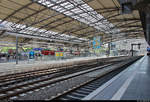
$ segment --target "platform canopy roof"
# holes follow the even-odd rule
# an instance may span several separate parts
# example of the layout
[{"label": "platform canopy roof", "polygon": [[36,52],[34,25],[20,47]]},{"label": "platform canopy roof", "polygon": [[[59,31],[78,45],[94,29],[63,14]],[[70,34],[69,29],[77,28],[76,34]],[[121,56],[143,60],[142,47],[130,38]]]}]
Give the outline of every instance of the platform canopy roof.
[{"label": "platform canopy roof", "polygon": [[127,14],[121,15],[121,7],[118,0],[0,0],[0,27],[5,29],[1,29],[0,35],[8,34],[13,35],[17,34],[26,37],[22,39],[22,42],[30,41],[26,39],[36,38],[40,38],[45,39],[52,41],[64,42],[81,44],[85,44],[95,36],[102,36],[102,39],[105,43],[122,39],[137,38],[143,38],[144,36],[143,29],[141,23],[139,14],[137,10],[133,10],[132,14]]}]

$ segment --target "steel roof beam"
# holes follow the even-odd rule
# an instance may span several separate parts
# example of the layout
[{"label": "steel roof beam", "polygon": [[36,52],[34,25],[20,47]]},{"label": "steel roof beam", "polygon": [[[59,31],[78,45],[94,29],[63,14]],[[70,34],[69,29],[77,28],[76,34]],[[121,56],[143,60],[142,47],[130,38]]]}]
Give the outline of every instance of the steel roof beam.
[{"label": "steel roof beam", "polygon": [[67,16],[60,18],[48,23],[38,28],[41,29],[48,26],[49,25],[56,22],[64,19],[68,17],[65,17]]},{"label": "steel roof beam", "polygon": [[[116,36],[120,34],[122,35],[123,32],[124,33],[133,33],[131,34],[138,32],[139,33],[144,31],[142,30],[138,30],[134,29],[132,30],[127,30],[119,32],[109,36],[109,37],[113,36],[117,37]],[[81,36],[85,36],[88,37],[88,34],[84,34]],[[88,33],[92,32],[91,30],[90,32],[86,32]],[[98,33],[98,32],[97,31],[97,33]],[[126,34],[123,34],[124,35]]]},{"label": "steel roof beam", "polygon": [[[133,22],[126,23],[124,24],[120,23],[116,25],[117,29],[119,27],[121,27],[125,25],[133,24],[141,21],[135,21]],[[114,27],[110,28],[112,29],[116,28]],[[124,23],[124,22],[123,21],[123,23]]]},{"label": "steel roof beam", "polygon": [[140,25],[128,25],[130,26],[126,25],[128,26],[121,26],[118,28],[131,28],[136,27],[134,28],[138,27],[136,28],[142,28],[142,26]]},{"label": "steel roof beam", "polygon": [[[61,19],[61,18],[54,21],[50,22],[49,23],[45,25],[40,27],[39,29],[43,28],[51,24],[62,20],[63,19],[68,18],[66,16],[64,17]],[[75,16],[81,14],[91,12],[95,11],[93,10],[91,11],[83,12],[76,14],[71,15],[71,16]],[[108,11],[107,12],[105,11],[101,13],[106,13],[114,11],[115,10],[112,10]],[[76,7],[69,9],[70,10],[74,9]],[[47,20],[51,18],[47,18],[46,20]],[[43,20],[39,22],[45,21],[45,20]],[[101,9],[96,9],[99,10]],[[67,11],[68,11],[68,10],[67,9]],[[65,12],[66,12],[66,11],[65,10]],[[36,24],[37,24],[37,23],[36,22]]]},{"label": "steel roof beam", "polygon": [[114,35],[104,36],[104,38],[113,38],[121,36],[125,36],[137,34],[141,34],[138,32],[132,32],[130,33],[118,34],[116,35],[118,36]]},{"label": "steel roof beam", "polygon": [[[24,6],[16,10],[9,15],[0,22],[0,24],[15,14],[21,10],[27,7],[28,7],[28,6],[33,4],[33,1]],[[0,35],[0,36],[4,34],[5,32],[6,31],[2,31]]]},{"label": "steel roof beam", "polygon": [[101,10],[101,11],[105,10],[109,11],[107,10],[121,10],[123,8],[112,7],[108,7],[110,8],[105,8],[95,9],[96,11]]},{"label": "steel roof beam", "polygon": [[[79,34],[85,36],[88,34],[85,34],[90,32],[84,32],[86,33]],[[119,28],[120,27],[124,27],[124,26],[128,24],[124,24],[125,25],[121,25],[117,27]],[[137,22],[133,22],[127,23],[130,24],[132,24],[138,22],[136,21]],[[125,26],[128,27],[137,27],[137,26]],[[139,27],[141,26],[138,26],[138,28]],[[113,29],[115,28],[110,28]],[[95,31],[94,29],[93,32]],[[107,31],[106,29],[105,31]],[[89,31],[91,32],[93,31]]]},{"label": "steel roof beam", "polygon": [[[61,19],[58,19],[52,22],[50,22],[44,26],[42,26],[42,28],[49,25],[50,24],[54,23],[63,19],[68,18],[66,16]],[[81,14],[91,12],[95,11],[93,10],[91,11],[83,12],[76,14],[71,15],[71,16],[75,16]],[[115,10],[111,10],[109,11],[105,11],[101,13],[104,13],[111,12]],[[75,7],[68,10],[67,11],[74,9]],[[96,11],[102,10],[100,9],[96,9]],[[47,18],[46,17],[46,21],[47,19],[51,19],[49,18]],[[43,21],[41,21],[39,22],[45,21],[45,20],[41,20]],[[79,5],[78,4],[78,6],[79,6]],[[77,6],[76,5],[76,7],[77,7]],[[66,11],[65,10],[65,12],[66,12]],[[56,14],[56,16],[57,16],[57,15]]]},{"label": "steel roof beam", "polygon": [[[58,6],[60,6],[65,9],[65,8],[60,5]],[[104,18],[100,20],[106,20]],[[57,4],[55,2],[52,3]],[[48,6],[42,5],[46,7]],[[95,24],[95,23],[96,22],[92,23]],[[38,1],[37,3],[39,4]],[[114,16],[116,16],[115,14]],[[69,15],[68,17],[70,17]],[[52,1],[51,0],[51,2],[52,2]],[[41,5],[41,4],[40,3],[40,5]],[[56,10],[56,12],[57,12],[57,11]],[[74,15],[74,12],[73,13]],[[63,15],[64,15],[64,14],[63,13]],[[82,17],[81,16],[81,18],[82,18]],[[73,19],[73,18],[72,17],[72,19]],[[103,28],[102,27],[102,29],[103,29]],[[58,35],[59,37],[59,34]]]},{"label": "steel roof beam", "polygon": [[134,30],[125,30],[118,33],[123,33],[136,32],[145,32],[142,30],[132,29]]},{"label": "steel roof beam", "polygon": [[25,8],[34,3],[33,1],[20,8],[16,10],[9,15],[0,22],[1,23],[9,18],[21,10]]},{"label": "steel roof beam", "polygon": [[[49,23],[43,26],[42,27],[42,28],[56,22],[61,20],[68,17],[63,17],[62,19],[58,19],[53,22],[49,22]],[[95,11],[93,9],[92,11],[83,12],[76,14],[70,16],[75,16],[81,14],[91,12]],[[109,10],[111,11],[106,11],[100,13],[106,13],[114,11],[114,10]],[[96,9],[96,11],[99,11],[101,9]],[[76,7],[69,9],[70,10],[75,8]],[[68,11],[68,10],[67,9],[67,11]],[[117,10],[115,10],[115,11],[116,11]],[[65,10],[65,12],[66,12],[66,11]]]},{"label": "steel roof beam", "polygon": [[[50,7],[46,7],[42,9],[38,11],[37,11],[34,13],[18,21],[17,23],[21,23],[19,22],[23,21],[28,18],[32,17],[32,16],[37,14],[47,9],[48,8]],[[55,5],[51,6],[52,7],[53,7],[62,3],[64,3],[62,2],[60,3],[59,3]],[[27,27],[26,26],[26,28],[27,28]]]},{"label": "steel roof beam", "polygon": [[[85,28],[80,28],[76,31],[74,31],[72,32],[77,32],[79,30],[81,30],[86,28],[88,27],[83,27]],[[117,15],[110,16],[107,18],[111,18],[119,15],[120,14],[115,14]],[[98,20],[101,21],[106,19],[100,19],[102,20]],[[95,23],[90,23],[93,24],[98,22],[93,22]],[[101,32],[103,32],[102,30]],[[106,30],[105,29],[105,31],[106,31]]]},{"label": "steel roof beam", "polygon": [[[44,6],[44,7],[48,8],[47,6],[43,5],[42,6]],[[70,18],[70,17],[65,15],[65,14],[62,14],[65,15],[65,16]],[[60,34],[57,34],[57,36],[60,36]],[[54,10],[55,12],[59,13],[59,12],[56,11]],[[81,22],[79,23],[86,24]],[[89,2],[93,0],[89,0]],[[78,4],[76,7],[79,6]],[[71,19],[74,19],[74,18],[71,18]],[[44,31],[47,32],[49,29],[47,31]],[[51,7],[49,7],[50,9]],[[39,4],[38,2],[37,3]],[[60,5],[59,3],[57,5],[59,4]],[[82,5],[82,4],[79,4]],[[62,2],[61,2],[62,3]],[[84,4],[84,3],[83,3]],[[40,4],[41,5],[41,4]],[[72,8],[73,9],[73,8]],[[66,11],[65,11],[66,12]],[[60,13],[61,14],[61,13]],[[76,20],[76,19],[75,19]],[[89,26],[89,25],[88,26]]]},{"label": "steel roof beam", "polygon": [[[73,31],[69,30],[72,32],[69,33],[73,33],[86,29],[90,27],[87,27],[81,28],[80,26],[80,29],[75,30],[77,31]],[[74,29],[73,28],[73,30],[74,30]]]},{"label": "steel roof beam", "polygon": [[74,21],[75,20],[71,20],[64,22],[60,24],[58,24],[55,26],[48,28],[50,29],[54,29],[55,28],[63,25]]},{"label": "steel roof beam", "polygon": [[[45,10],[48,10],[46,9],[51,7],[46,7],[42,9],[38,11],[37,11],[26,17],[17,22],[17,23],[21,23],[20,22],[25,20],[41,12]],[[62,3],[62,2],[55,5],[51,6],[52,7],[53,7]],[[35,0],[30,0],[33,1]]]},{"label": "steel roof beam", "polygon": [[132,18],[128,19],[110,19],[110,21],[114,23],[114,22],[118,22],[131,21],[140,21],[140,19],[137,19]]},{"label": "steel roof beam", "polygon": [[[69,18],[73,19],[79,22],[79,21],[73,18],[72,18],[70,16],[67,16],[67,15],[63,14],[63,12],[61,13],[52,9],[50,9],[60,14],[65,15],[66,17],[69,17]],[[63,11],[65,12],[71,10],[79,6],[85,4],[85,3],[78,4],[77,6],[75,6],[74,8],[68,9],[69,10]],[[36,2],[38,4],[45,7],[45,8],[48,8],[47,6],[40,4],[40,3]],[[60,4],[64,2],[59,3],[57,5],[61,6],[62,8],[67,9],[63,7]],[[88,2],[91,2],[92,0],[88,0]],[[85,25],[85,23],[80,22],[81,23]],[[56,4],[55,2],[52,3]],[[49,9],[52,7],[49,7]],[[49,28],[48,30],[50,30]],[[65,3],[65,2],[64,3]],[[74,13],[73,13],[74,14]],[[87,24],[86,24],[87,25]],[[89,26],[89,25],[88,26]],[[91,27],[91,26],[90,26]]]},{"label": "steel roof beam", "polygon": [[[102,40],[105,41],[109,40],[108,39],[112,40],[116,38],[121,38],[125,36],[123,34],[122,36],[112,37],[106,37]],[[134,33],[134,35],[129,34],[125,37],[133,37],[138,35],[140,33]],[[140,37],[140,36],[139,35],[139,37]]]},{"label": "steel roof beam", "polygon": [[[16,34],[20,34],[17,36],[21,35],[19,36],[31,36],[29,37],[34,38],[35,36],[35,38],[39,37],[44,39],[48,39],[54,41],[52,40],[56,41],[57,41],[57,40],[61,42],[73,43],[82,44],[80,42],[76,42],[74,41],[70,42],[69,40],[58,39],[52,38],[54,39],[50,39],[49,37],[37,35],[30,35],[26,33],[20,33],[16,32],[8,31],[8,33],[13,33],[12,34],[12,35]],[[10,34],[10,35],[11,35],[11,34]]]},{"label": "steel roof beam", "polygon": [[[79,7],[81,6],[77,7],[82,11],[86,12],[91,16],[97,20],[99,20],[97,17],[97,15],[89,14],[91,13],[87,12],[89,10]],[[75,6],[75,4],[70,1],[69,1],[71,4]],[[90,25],[92,23],[93,24],[95,24],[90,21]],[[96,23],[95,26],[97,26]],[[93,11],[95,11],[94,9]],[[80,17],[82,17],[81,15]],[[103,29],[102,27],[101,29]],[[85,2],[85,4],[86,4],[86,3]]]},{"label": "steel roof beam", "polygon": [[88,34],[92,32],[93,34],[94,32],[93,36],[95,33],[100,33],[100,32],[93,30],[80,34],[80,35],[76,37],[84,37],[88,35]]},{"label": "steel roof beam", "polygon": [[[34,23],[31,25],[36,24],[38,23]],[[53,26],[52,28],[54,28]],[[25,19],[26,19],[26,18],[25,17]],[[64,23],[63,22],[63,24],[64,24]]]}]

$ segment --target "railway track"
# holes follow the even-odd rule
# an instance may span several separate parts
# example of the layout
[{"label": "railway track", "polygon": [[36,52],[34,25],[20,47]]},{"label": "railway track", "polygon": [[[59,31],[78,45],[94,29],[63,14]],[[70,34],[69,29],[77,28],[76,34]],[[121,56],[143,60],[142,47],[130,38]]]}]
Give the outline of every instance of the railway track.
[{"label": "railway track", "polygon": [[[32,80],[28,80],[20,83],[19,82],[14,84],[8,84],[7,86],[3,87],[1,87],[0,92],[0,100],[7,99],[11,97],[14,97],[18,95],[22,95],[27,92],[29,92],[36,89],[41,89],[39,88],[45,87],[51,84],[55,84],[54,83],[62,81],[67,80],[74,77],[87,73],[93,71],[92,68],[97,67],[98,63],[93,64],[90,63],[86,64],[88,63],[81,65],[74,67],[80,69],[79,71],[78,69],[78,71],[72,68],[69,68],[72,70],[67,70],[52,74],[52,72],[50,75],[42,77],[34,78]],[[75,72],[82,71],[86,69],[90,69],[89,68],[92,70],[88,71],[87,71],[83,73],[73,75],[73,76],[58,78],[61,76],[67,75]],[[108,64],[108,65],[101,66],[96,69],[93,70],[96,70],[101,69],[107,67],[105,66],[109,66],[112,64]],[[84,66],[84,68],[80,68],[82,67]]]},{"label": "railway track", "polygon": [[31,71],[19,73],[10,74],[6,75],[0,76],[0,82],[9,81],[15,79],[16,79],[19,78],[17,79],[21,78],[33,76],[36,76],[40,74],[41,75],[51,72],[64,69],[65,68],[71,68],[75,66],[73,65],[70,65],[66,66],[55,66],[57,67],[43,69]]},{"label": "railway track", "polygon": [[[10,87],[6,87],[0,90],[0,100],[9,98],[15,96],[16,96],[20,94],[26,93],[26,92],[41,88],[42,87],[46,87],[48,85],[53,84],[60,81],[66,80],[72,77],[78,76],[79,75],[76,75],[72,76],[63,78],[59,78],[55,80],[52,80],[52,76],[50,79],[50,77],[44,78],[46,79],[33,80],[29,82],[25,82],[20,84],[16,84]],[[105,66],[99,68],[102,68],[107,66],[109,65],[105,65]]]},{"label": "railway track", "polygon": [[67,66],[63,66],[60,68],[58,67],[46,69],[34,71],[29,72],[21,73],[12,74],[3,76],[0,77],[0,87],[7,86],[7,85],[14,84],[25,81],[35,79],[42,77],[44,77],[54,74],[56,74],[72,70],[73,71],[80,69],[80,70],[84,70],[84,69],[87,65],[91,67],[93,67],[97,66],[97,63],[84,63],[86,64],[79,65]]},{"label": "railway track", "polygon": [[[72,72],[69,70],[56,73],[49,75],[45,77],[40,78],[42,77],[40,77],[32,80],[24,81],[26,82],[16,83],[12,85],[8,85],[7,87],[5,86],[6,87],[1,87],[0,92],[0,100],[10,98],[8,97],[12,97],[23,93],[37,89],[43,87],[47,86],[47,85],[55,83],[62,80],[68,79],[69,78],[65,78],[56,80],[51,80],[54,78],[62,76],[69,74],[74,73],[73,70],[72,68]],[[95,67],[95,64],[94,66],[92,65],[87,68],[89,68],[93,67],[91,66]],[[79,70],[75,72],[81,71],[82,70]],[[84,70],[86,69],[81,69]]]},{"label": "railway track", "polygon": [[[85,67],[91,64],[100,64],[98,63],[106,60],[110,60],[106,58],[102,58],[104,59],[101,61],[98,60],[100,59],[89,60],[92,62],[87,62],[83,63],[79,62],[81,63],[77,63],[72,65],[68,65],[66,64],[58,66],[54,66],[49,68],[49,65],[48,68],[35,70],[24,72],[9,74],[5,75],[1,75],[0,78],[0,83],[13,80],[16,79],[14,80],[19,79],[25,78],[28,77],[26,78],[32,77],[36,77],[40,76],[39,77],[47,74],[51,74],[49,73],[52,72],[61,71],[65,69],[66,70],[70,69],[68,68],[78,67],[82,67],[86,66]],[[114,59],[118,59],[116,58],[111,58]]]},{"label": "railway track", "polygon": [[114,70],[113,70],[108,73],[103,75],[90,80],[79,85],[78,85],[75,87],[71,89],[69,89],[69,90],[57,95],[57,96],[54,97],[50,100],[80,100],[82,99],[98,88],[112,78],[116,75],[118,74],[130,65],[139,59],[139,58],[133,61],[132,62],[128,61],[130,63],[126,63],[128,64],[122,66],[121,68]]},{"label": "railway track", "polygon": [[[63,73],[65,71],[66,73],[66,71],[70,72],[77,71],[81,71],[85,69],[86,69],[86,67],[90,68],[105,64],[106,63],[102,63],[99,61],[93,60],[93,62],[88,62],[79,64],[71,65],[66,66],[68,65],[59,66],[61,67],[57,66],[52,68],[48,68],[44,69],[36,70],[26,72],[18,73],[11,74],[0,76],[0,87],[6,86],[22,82],[35,79],[43,77],[46,77],[53,74],[56,74],[56,77],[58,73]],[[115,62],[113,63],[117,63],[118,61],[113,61]],[[119,61],[119,62],[123,61],[121,60]],[[79,69],[81,70],[78,70]]]}]

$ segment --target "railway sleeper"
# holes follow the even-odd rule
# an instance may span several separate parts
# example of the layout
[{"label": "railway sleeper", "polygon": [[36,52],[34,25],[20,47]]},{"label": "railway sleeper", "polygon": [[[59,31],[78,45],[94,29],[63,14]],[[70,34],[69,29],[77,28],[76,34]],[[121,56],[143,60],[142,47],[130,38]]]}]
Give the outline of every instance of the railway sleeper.
[{"label": "railway sleeper", "polygon": [[82,98],[86,96],[87,95],[75,92],[72,92],[70,95],[76,96]]},{"label": "railway sleeper", "polygon": [[69,95],[67,95],[63,98],[66,98],[70,100],[80,100],[80,97]]},{"label": "railway sleeper", "polygon": [[79,90],[77,90],[74,92],[82,94],[87,95],[90,93],[85,91]]}]

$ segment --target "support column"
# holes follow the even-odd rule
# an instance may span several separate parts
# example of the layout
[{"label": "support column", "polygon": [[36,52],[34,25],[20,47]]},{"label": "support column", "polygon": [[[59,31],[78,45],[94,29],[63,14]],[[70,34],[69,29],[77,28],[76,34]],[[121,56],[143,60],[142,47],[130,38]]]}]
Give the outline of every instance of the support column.
[{"label": "support column", "polygon": [[109,41],[108,46],[108,58],[110,55],[111,43]]},{"label": "support column", "polygon": [[148,11],[146,14],[146,33],[147,41],[150,45],[150,15]]},{"label": "support column", "polygon": [[18,36],[16,34],[16,64],[18,64]]},{"label": "support column", "polygon": [[133,57],[133,44],[131,44],[131,49],[132,55]]}]

